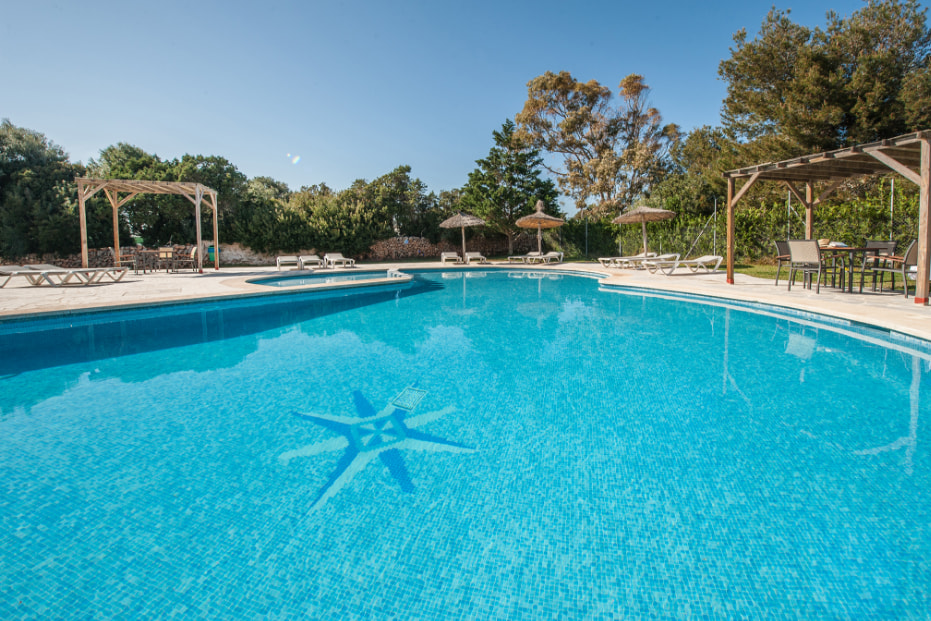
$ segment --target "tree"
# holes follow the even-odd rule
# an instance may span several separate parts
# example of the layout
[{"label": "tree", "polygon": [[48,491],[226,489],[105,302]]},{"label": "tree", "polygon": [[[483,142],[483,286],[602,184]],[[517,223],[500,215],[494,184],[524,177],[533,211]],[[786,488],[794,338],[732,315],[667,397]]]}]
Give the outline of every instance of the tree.
[{"label": "tree", "polygon": [[[121,209],[133,234],[141,236],[146,245],[157,245],[194,238],[194,216],[188,200],[180,196],[142,193],[126,203]],[[91,159],[88,164],[88,175],[99,178],[170,181],[177,181],[174,163],[161,160],[157,155],[147,153],[141,148],[123,142],[102,149],[97,160]]]},{"label": "tree", "polygon": [[646,192],[662,174],[666,149],[678,139],[679,131],[675,125],[663,125],[659,111],[647,105],[649,90],[641,75],[631,74],[620,82],[620,105],[612,108],[610,90],[594,80],[584,83],[576,81],[568,72],[546,73],[528,82],[528,97],[523,109],[516,117],[519,127],[519,137],[538,149],[562,156],[562,168],[546,166],[557,178],[564,193],[574,198],[576,206],[597,216],[615,212]]},{"label": "tree", "polygon": [[[83,170],[71,164],[62,148],[51,142],[42,133],[14,126],[5,118],[0,124],[0,256],[20,257],[28,253],[66,253],[76,251],[80,245],[79,227],[77,213],[77,196],[73,178]],[[95,218],[89,218],[91,224]]]},{"label": "tree", "polygon": [[502,126],[501,130],[492,132],[495,144],[486,158],[477,160],[478,167],[469,176],[469,181],[462,191],[460,202],[463,208],[484,219],[488,228],[508,237],[509,253],[514,253],[514,238],[520,231],[514,222],[522,216],[531,213],[537,200],[542,200],[550,213],[559,214],[556,200],[558,193],[555,186],[551,180],[541,178],[542,159],[538,150],[517,139],[515,135],[516,125],[509,118]]},{"label": "tree", "polygon": [[736,32],[730,58],[721,62],[718,73],[728,85],[723,114],[724,127],[736,138],[746,143],[746,160],[776,160],[812,152],[830,150],[876,140],[926,128],[931,122],[931,67],[929,63],[931,36],[925,24],[925,11],[916,0],[869,0],[866,6],[844,19],[829,11],[827,29],[809,29],[791,22],[789,11],[770,10],[754,40],[748,42],[746,30]]},{"label": "tree", "polygon": [[694,130],[674,145],[669,154],[669,169],[665,177],[653,187],[651,198],[660,206],[678,212],[707,214],[713,212],[716,197],[724,197],[726,193],[726,183],[722,175],[724,171],[734,168],[737,155],[737,145],[727,137],[723,129],[709,126],[704,126]]}]

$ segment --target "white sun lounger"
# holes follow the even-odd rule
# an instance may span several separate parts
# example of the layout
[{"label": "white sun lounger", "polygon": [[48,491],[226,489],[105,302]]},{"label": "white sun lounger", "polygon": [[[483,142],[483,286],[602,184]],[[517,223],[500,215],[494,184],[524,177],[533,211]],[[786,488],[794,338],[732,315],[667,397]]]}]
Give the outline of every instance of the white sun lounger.
[{"label": "white sun lounger", "polygon": [[[709,273],[716,272],[724,258],[717,255],[705,255],[694,259],[656,260],[644,260],[644,265],[652,274],[658,270],[667,275],[671,275],[674,271],[680,267],[686,267],[693,273],[702,270]],[[714,267],[709,267],[712,263]]]},{"label": "white sun lounger", "polygon": [[544,255],[540,252],[533,251],[523,255],[508,256],[508,262],[532,263],[534,259],[542,257]]},{"label": "white sun lounger", "polygon": [[479,252],[466,252],[465,255],[464,260],[466,264],[470,264],[473,261],[480,263],[487,263],[487,259]]},{"label": "white sun lounger", "polygon": [[26,278],[29,283],[33,285],[41,284],[42,277],[34,270],[18,265],[2,265],[0,268],[0,288],[4,287],[13,277],[18,276]]},{"label": "white sun lounger", "polygon": [[341,253],[329,253],[324,255],[324,265],[330,267],[335,267],[338,265],[345,267],[355,267],[355,260],[353,259],[344,257]]},{"label": "white sun lounger", "polygon": [[530,263],[544,263],[548,264],[552,262],[561,263],[564,256],[562,252],[551,251],[544,254],[528,257],[527,262]]},{"label": "white sun lounger", "polygon": [[452,261],[455,263],[460,263],[461,259],[458,253],[452,252],[441,252],[441,263],[445,263],[448,261]]},{"label": "white sun lounger", "polygon": [[298,257],[298,267],[302,270],[311,268],[309,266],[324,267],[324,262],[318,255],[315,254],[311,255],[302,255]]},{"label": "white sun lounger", "polygon": [[606,268],[621,268],[630,267],[634,263],[638,263],[644,259],[657,257],[656,253],[651,252],[646,254],[642,253],[636,255],[616,257],[602,257],[598,259],[602,266]]},{"label": "white sun lounger", "polygon": [[283,255],[276,258],[277,270],[281,270],[282,266],[288,266],[293,265],[296,269],[300,269],[300,261],[297,255]]},{"label": "white sun lounger", "polygon": [[101,281],[104,277],[108,277],[115,282],[119,282],[128,271],[127,267],[76,268],[65,268],[49,264],[27,264],[24,268],[36,275],[32,277],[25,273],[19,274],[26,276],[30,283],[34,285],[39,285],[45,282],[53,286],[58,286],[70,284],[90,285]]}]

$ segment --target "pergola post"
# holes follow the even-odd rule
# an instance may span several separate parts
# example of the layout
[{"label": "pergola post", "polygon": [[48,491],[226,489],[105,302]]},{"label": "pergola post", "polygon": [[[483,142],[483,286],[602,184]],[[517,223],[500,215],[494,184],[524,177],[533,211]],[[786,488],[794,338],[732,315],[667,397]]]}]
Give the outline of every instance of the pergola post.
[{"label": "pergola post", "polygon": [[120,252],[119,235],[118,222],[119,218],[118,214],[119,202],[118,200],[119,196],[118,192],[111,193],[110,189],[105,189],[104,192],[110,202],[112,209],[113,231],[114,247],[113,245],[114,255],[114,265],[119,267],[120,257]]},{"label": "pergola post", "polygon": [[729,284],[734,284],[734,269],[735,263],[734,259],[735,239],[734,206],[735,202],[734,198],[735,182],[734,178],[727,177],[727,196],[726,229],[727,260],[726,273],[726,282]]},{"label": "pergola post", "polygon": [[81,241],[82,267],[86,269],[89,267],[89,256],[87,238],[86,211],[84,185],[83,180],[78,180],[77,185],[78,190],[79,212],[79,217]]},{"label": "pergola post", "polygon": [[813,223],[813,206],[814,201],[813,194],[813,183],[809,181],[806,184],[805,198],[806,218],[806,235],[805,239],[810,240],[814,238]]},{"label": "pergola post", "polygon": [[197,268],[199,273],[203,273],[203,250],[202,237],[201,214],[201,204],[203,197],[203,190],[199,185],[195,191],[195,198],[194,202],[195,208],[196,249]]},{"label": "pergola post", "polygon": [[218,208],[217,193],[214,191],[210,191],[210,196],[212,201],[213,219],[213,234],[214,256],[215,270],[219,270],[219,256],[220,250],[218,240]]},{"label": "pergola post", "polygon": [[926,138],[922,138],[921,143],[920,183],[918,235],[918,250],[915,299],[915,303],[924,305],[928,303],[929,295],[929,276],[931,276],[931,268],[929,264],[931,245],[931,228],[929,224],[931,193],[931,142]]}]

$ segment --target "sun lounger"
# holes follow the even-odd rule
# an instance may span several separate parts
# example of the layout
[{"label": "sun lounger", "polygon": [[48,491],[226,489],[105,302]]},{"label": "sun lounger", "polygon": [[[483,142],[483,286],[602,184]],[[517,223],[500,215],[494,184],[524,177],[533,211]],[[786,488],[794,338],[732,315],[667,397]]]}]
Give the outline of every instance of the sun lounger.
[{"label": "sun lounger", "polygon": [[545,254],[529,257],[527,261],[529,263],[543,263],[548,264],[552,262],[561,263],[563,260],[563,252],[550,251]]},{"label": "sun lounger", "polygon": [[466,252],[465,255],[464,260],[466,264],[470,264],[473,261],[480,263],[487,263],[487,259],[479,252]]},{"label": "sun lounger", "polygon": [[115,282],[119,281],[128,272],[128,268],[120,267],[85,268],[65,268],[49,264],[26,264],[25,268],[33,272],[36,276],[30,277],[24,273],[32,285],[40,285],[43,281],[53,286],[72,284],[90,285],[101,281],[104,277],[108,277]]},{"label": "sun lounger", "polygon": [[[709,273],[717,271],[724,257],[716,255],[706,255],[693,259],[679,259],[677,255],[675,259],[658,260],[660,259],[648,259],[643,261],[644,266],[653,274],[658,270],[667,275],[671,275],[674,271],[680,267],[686,267],[693,273],[702,270]],[[709,267],[712,263],[714,267]]]},{"label": "sun lounger", "polygon": [[329,267],[335,267],[338,265],[345,267],[355,267],[355,260],[353,259],[344,257],[341,253],[329,253],[324,256],[325,265]]},{"label": "sun lounger", "polygon": [[282,266],[293,266],[297,269],[300,269],[300,262],[298,256],[294,255],[284,255],[276,257],[277,270],[281,270]]},{"label": "sun lounger", "polygon": [[441,252],[441,263],[445,263],[448,261],[452,261],[455,263],[460,263],[461,259],[458,253],[452,252]]},{"label": "sun lounger", "polygon": [[635,262],[638,266],[643,259],[654,258],[658,255],[652,253],[641,253],[636,255],[615,257],[603,257],[598,259],[602,266],[606,268],[624,268],[631,267]]},{"label": "sun lounger", "polygon": [[528,252],[527,254],[523,255],[508,256],[508,262],[531,263],[535,259],[543,256],[542,252]]},{"label": "sun lounger", "polygon": [[18,276],[26,278],[29,283],[33,285],[41,284],[42,277],[34,270],[18,265],[4,265],[0,267],[0,288],[4,287],[13,277]]},{"label": "sun lounger", "polygon": [[318,255],[315,254],[311,255],[302,255],[298,257],[298,261],[299,269],[303,270],[306,269],[310,269],[311,266],[320,267],[324,267],[324,261],[320,259]]}]

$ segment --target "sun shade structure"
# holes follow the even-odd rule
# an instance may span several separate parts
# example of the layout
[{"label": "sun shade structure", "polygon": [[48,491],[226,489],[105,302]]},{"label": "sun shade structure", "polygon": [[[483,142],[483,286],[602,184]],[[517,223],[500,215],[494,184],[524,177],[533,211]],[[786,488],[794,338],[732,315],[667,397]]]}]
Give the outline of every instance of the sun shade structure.
[{"label": "sun shade structure", "polygon": [[643,204],[638,205],[623,213],[613,220],[613,223],[620,224],[641,223],[642,227],[643,250],[644,256],[648,250],[647,241],[646,223],[667,220],[675,217],[675,212],[668,210],[649,207]]},{"label": "sun shade structure", "polygon": [[485,221],[474,215],[459,211],[457,214],[440,223],[439,227],[446,228],[462,228],[462,256],[464,261],[466,250],[465,227],[484,225]]},{"label": "sun shade structure", "polygon": [[[118,209],[139,194],[145,193],[160,194],[174,194],[184,196],[194,204],[196,233],[196,256],[198,272],[203,272],[203,260],[201,224],[201,204],[206,200],[213,213],[213,241],[215,248],[219,249],[218,238],[217,191],[199,183],[158,181],[83,178],[75,178],[78,189],[82,259],[83,268],[87,268],[89,263],[88,254],[85,202],[102,189],[111,204],[113,215],[114,253],[116,264],[120,262],[120,249],[118,223]],[[214,254],[215,269],[219,270],[219,251]],[[128,195],[120,199],[120,193]]]},{"label": "sun shade structure", "polygon": [[531,229],[532,228],[537,228],[538,250],[542,255],[542,229],[556,228],[564,224],[564,220],[544,213],[544,204],[542,200],[537,200],[535,207],[535,213],[519,218],[515,223],[518,227]]},{"label": "sun shade structure", "polygon": [[[918,261],[915,303],[927,304],[929,296],[929,264],[931,245],[931,229],[929,225],[929,201],[931,197],[931,129],[918,132],[829,152],[817,153],[773,163],[766,163],[725,172],[724,176],[728,185],[727,210],[727,283],[734,284],[734,213],[736,204],[757,181],[766,180],[783,183],[806,207],[806,239],[813,239],[813,209],[820,204],[846,180],[862,176],[897,173],[919,186]],[[814,192],[815,183],[825,183],[816,199]],[[744,178],[744,184],[737,191],[736,182]]]}]

